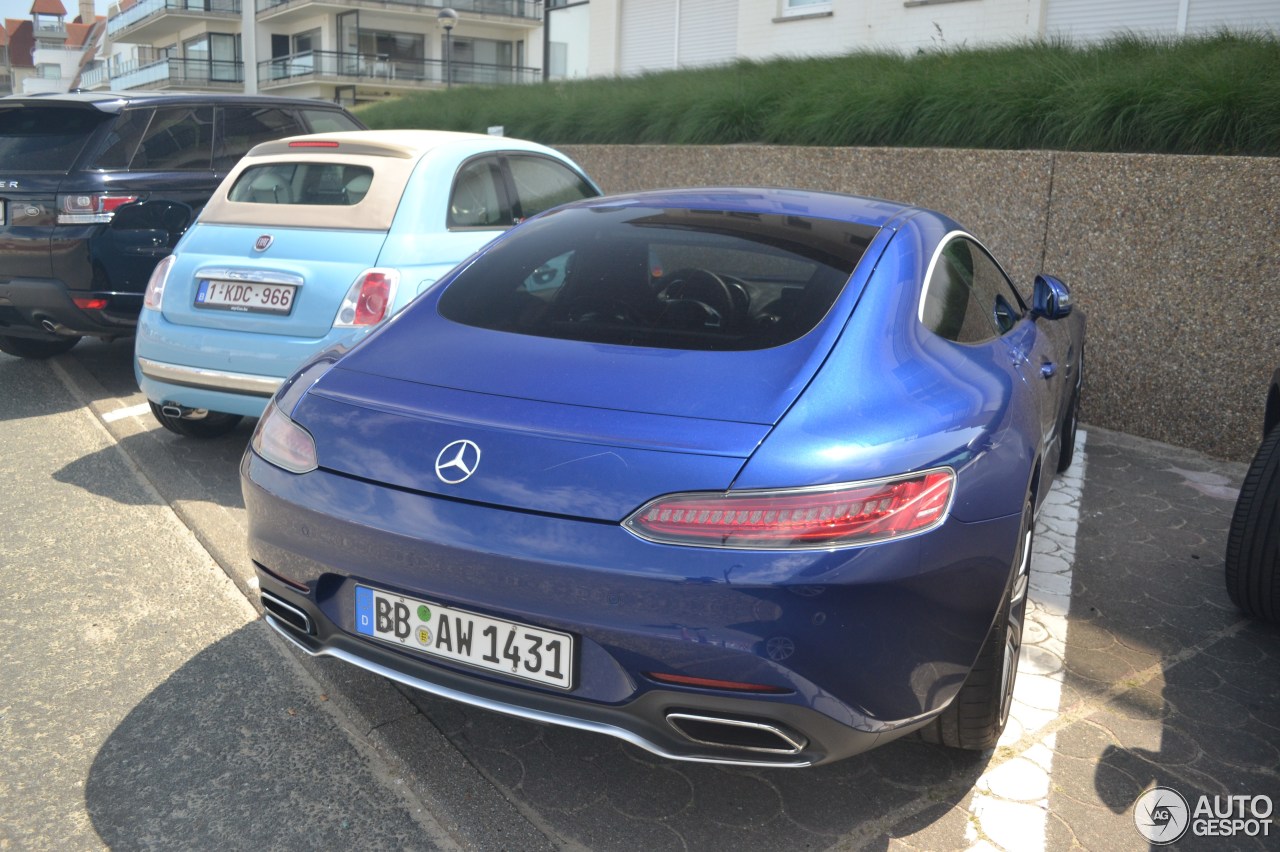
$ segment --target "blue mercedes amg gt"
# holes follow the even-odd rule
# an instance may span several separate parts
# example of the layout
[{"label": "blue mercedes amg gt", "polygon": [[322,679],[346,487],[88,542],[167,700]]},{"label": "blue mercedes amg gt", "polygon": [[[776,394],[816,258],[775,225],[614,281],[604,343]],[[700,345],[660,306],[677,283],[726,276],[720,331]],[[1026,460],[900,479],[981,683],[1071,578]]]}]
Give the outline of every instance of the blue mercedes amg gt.
[{"label": "blue mercedes amg gt", "polygon": [[1084,320],[1061,281],[1041,275],[1026,299],[976,238],[943,214],[878,200],[794,190],[725,188],[653,192],[584,200],[535,217],[484,248],[349,352],[316,357],[280,388],[260,422],[241,467],[252,549],[268,623],[307,653],[332,656],[427,692],[517,716],[613,735],[671,759],[795,767],[840,759],[912,732],[949,747],[991,749],[1007,719],[1021,641],[1035,513],[1055,474],[1070,465],[1083,369]]}]

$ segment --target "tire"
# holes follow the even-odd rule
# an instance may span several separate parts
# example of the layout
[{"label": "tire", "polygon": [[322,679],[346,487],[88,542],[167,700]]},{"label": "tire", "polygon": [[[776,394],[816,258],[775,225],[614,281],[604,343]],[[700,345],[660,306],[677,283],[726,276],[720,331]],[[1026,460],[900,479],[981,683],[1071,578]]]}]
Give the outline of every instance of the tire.
[{"label": "tire", "polygon": [[1225,560],[1225,578],[1227,591],[1233,603],[1246,614],[1272,622],[1280,621],[1280,426],[1275,426],[1264,439],[1247,472],[1230,524]]},{"label": "tire", "polygon": [[80,337],[61,337],[45,339],[37,339],[8,336],[0,336],[0,351],[13,356],[31,359],[42,359],[51,357],[68,351],[79,342]]},{"label": "tire", "polygon": [[1083,348],[1080,355],[1077,372],[1075,387],[1065,412],[1060,432],[1061,448],[1056,470],[1059,474],[1069,469],[1074,459],[1074,447],[1078,428],[1079,406],[1085,364]]},{"label": "tire", "polygon": [[184,437],[202,439],[210,439],[219,437],[232,431],[243,418],[239,415],[217,412],[206,412],[200,417],[172,417],[164,413],[161,407],[154,402],[149,401],[152,412],[159,423],[167,430]]},{"label": "tire", "polygon": [[1078,425],[1079,392],[1075,391],[1068,404],[1064,417],[1064,421],[1060,431],[1061,449],[1056,469],[1058,473],[1063,473],[1069,469],[1074,459],[1074,447]]},{"label": "tire", "polygon": [[1010,570],[1010,577],[999,611],[969,675],[956,696],[946,710],[920,732],[920,737],[929,742],[965,750],[987,750],[995,747],[1008,721],[1021,649],[1029,583],[1029,572],[1034,534],[1033,499],[1029,497],[1024,510],[1018,545]]}]

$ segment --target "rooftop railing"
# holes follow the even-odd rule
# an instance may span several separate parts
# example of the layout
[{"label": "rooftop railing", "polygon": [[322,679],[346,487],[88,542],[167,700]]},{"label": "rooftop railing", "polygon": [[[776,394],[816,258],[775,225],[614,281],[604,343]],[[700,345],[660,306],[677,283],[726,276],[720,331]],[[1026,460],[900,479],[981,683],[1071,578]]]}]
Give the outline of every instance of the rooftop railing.
[{"label": "rooftop railing", "polygon": [[[302,79],[333,78],[389,84],[400,86],[420,84],[424,87],[446,84],[446,63],[442,60],[403,59],[382,55],[318,51],[312,51],[263,61],[258,64],[259,86],[282,85]],[[509,85],[539,82],[542,76],[539,68],[453,61],[448,68],[453,83],[459,85]]]},{"label": "rooftop railing", "polygon": [[230,15],[239,15],[242,9],[240,0],[142,0],[127,9],[122,9],[108,20],[108,34],[111,35],[147,20],[168,13],[199,14],[210,14],[222,17]]},{"label": "rooftop railing", "polygon": [[[448,7],[460,12],[489,14],[533,20],[542,20],[542,3],[534,0],[377,0],[376,5],[381,8],[406,7],[411,10],[439,9]],[[301,6],[316,0],[259,0],[257,8],[259,15],[284,6]],[[355,1],[353,8],[360,7],[360,3]]]}]

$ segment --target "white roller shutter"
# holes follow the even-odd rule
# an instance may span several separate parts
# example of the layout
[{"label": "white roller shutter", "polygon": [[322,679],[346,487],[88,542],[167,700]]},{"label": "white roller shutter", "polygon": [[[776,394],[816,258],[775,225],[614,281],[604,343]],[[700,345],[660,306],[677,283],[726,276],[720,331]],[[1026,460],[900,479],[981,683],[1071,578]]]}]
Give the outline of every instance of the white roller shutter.
[{"label": "white roller shutter", "polygon": [[1114,0],[1048,0],[1046,19],[1046,34],[1051,37],[1064,36],[1078,42],[1095,41],[1127,31],[1150,35],[1173,35],[1177,33],[1180,0],[1127,0],[1121,3]]},{"label": "white roller shutter", "polygon": [[1187,33],[1211,32],[1223,27],[1235,30],[1261,30],[1280,31],[1280,4],[1274,0],[1190,0],[1188,10]]},{"label": "white roller shutter", "polygon": [[737,55],[738,0],[679,0],[678,66],[683,67],[718,64],[732,61]]},{"label": "white roller shutter", "polygon": [[619,70],[622,75],[634,75],[644,71],[669,70],[675,67],[676,51],[677,0],[621,0],[620,15],[620,35]]}]

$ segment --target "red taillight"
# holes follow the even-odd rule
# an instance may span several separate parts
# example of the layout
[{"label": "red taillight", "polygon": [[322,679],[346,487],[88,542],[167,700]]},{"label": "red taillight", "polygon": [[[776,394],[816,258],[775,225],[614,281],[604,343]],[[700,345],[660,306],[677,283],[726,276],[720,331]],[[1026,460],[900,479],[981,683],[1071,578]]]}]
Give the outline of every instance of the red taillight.
[{"label": "red taillight", "polygon": [[781,694],[793,691],[787,688],[751,683],[729,681],[664,673],[646,672],[646,676],[658,682],[677,685],[730,691],[753,692],[771,694]]},{"label": "red taillight", "polygon": [[391,283],[389,277],[382,273],[371,272],[365,276],[357,298],[354,324],[358,326],[373,325],[381,321],[385,315],[389,301]]},{"label": "red taillight", "polygon": [[328,140],[298,140],[287,143],[289,148],[339,148],[339,142]]},{"label": "red taillight", "polygon": [[624,521],[624,526],[639,537],[656,542],[712,547],[763,549],[797,549],[841,547],[871,543],[931,529],[945,520],[954,487],[955,472],[945,468],[895,478],[818,488],[714,494],[691,493],[671,495],[651,501]]},{"label": "red taillight", "polygon": [[87,310],[101,310],[106,308],[108,304],[107,298],[91,297],[73,297],[72,302],[79,308]]},{"label": "red taillight", "polygon": [[136,202],[140,196],[132,195],[126,195],[112,196],[104,195],[99,197],[99,212],[108,213],[113,213],[122,206]]},{"label": "red taillight", "polygon": [[116,211],[123,206],[139,201],[144,197],[137,194],[116,194],[94,193],[76,194],[62,194],[57,197],[58,211],[58,223],[63,224],[85,224],[110,222]]},{"label": "red taillight", "polygon": [[350,288],[339,310],[334,327],[365,327],[377,325],[387,318],[394,299],[399,279],[399,272],[393,269],[369,269],[360,274]]}]

